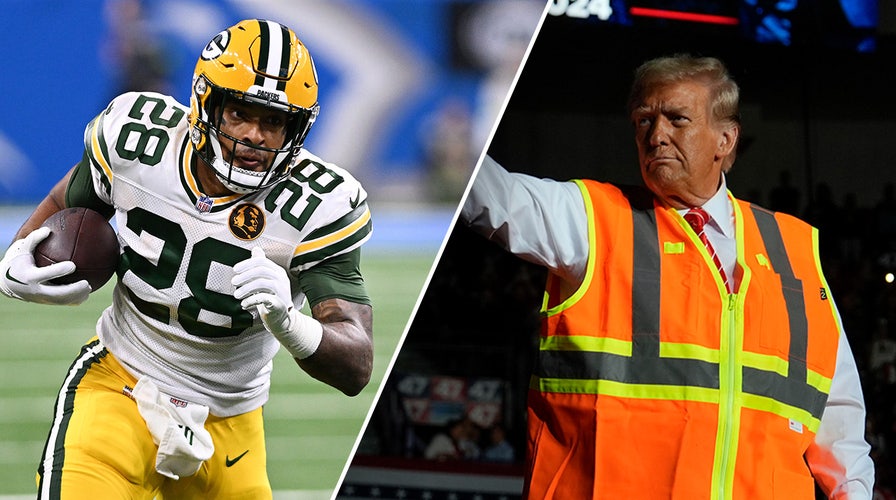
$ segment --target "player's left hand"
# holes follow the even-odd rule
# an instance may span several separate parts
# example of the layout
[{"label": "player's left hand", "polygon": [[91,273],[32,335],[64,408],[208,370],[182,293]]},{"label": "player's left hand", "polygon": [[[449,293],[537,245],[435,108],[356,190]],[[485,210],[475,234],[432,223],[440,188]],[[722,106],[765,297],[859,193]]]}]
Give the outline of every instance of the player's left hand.
[{"label": "player's left hand", "polygon": [[0,263],[0,292],[9,297],[35,303],[61,305],[79,305],[88,299],[91,289],[86,280],[59,285],[50,282],[55,279],[73,273],[76,265],[71,261],[58,262],[44,267],[36,266],[33,252],[40,242],[47,238],[52,230],[46,227],[41,227],[31,232],[25,237],[16,241],[9,247]]},{"label": "player's left hand", "polygon": [[319,345],[322,334],[322,326],[316,320],[297,311],[293,306],[289,279],[286,270],[269,259],[260,247],[254,247],[250,258],[235,264],[232,283],[235,287],[234,297],[241,302],[241,307],[246,311],[256,308],[266,329],[270,331],[296,358],[302,359],[314,353]]}]

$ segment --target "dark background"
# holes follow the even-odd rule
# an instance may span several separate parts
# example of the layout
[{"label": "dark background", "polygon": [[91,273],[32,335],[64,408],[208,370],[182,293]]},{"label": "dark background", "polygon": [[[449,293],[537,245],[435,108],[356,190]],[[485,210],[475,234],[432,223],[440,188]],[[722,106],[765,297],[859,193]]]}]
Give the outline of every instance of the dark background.
[{"label": "dark background", "polygon": [[818,181],[830,184],[839,199],[849,192],[859,193],[864,201],[879,198],[882,182],[896,180],[891,152],[896,126],[896,78],[889,68],[896,59],[891,38],[877,36],[876,51],[857,53],[837,19],[814,21],[788,46],[750,41],[736,28],[697,23],[649,21],[642,25],[628,26],[549,16],[542,27],[489,151],[513,169],[556,178],[587,176],[605,180],[638,181],[635,145],[624,107],[633,70],[647,58],[681,52],[715,56],[724,60],[741,87],[742,141],[737,162],[729,182],[741,196],[753,190],[768,191],[778,180],[781,170],[789,170],[794,184],[804,192],[804,205]]},{"label": "dark background", "polygon": [[[511,170],[558,179],[584,177],[627,183],[640,182],[633,134],[624,109],[633,70],[648,58],[682,51],[724,59],[741,89],[742,134],[737,160],[728,177],[728,187],[739,198],[798,215],[819,227],[823,264],[859,367],[868,408],[868,439],[873,443],[880,490],[892,488],[892,456],[885,443],[895,443],[893,387],[896,382],[893,357],[874,354],[895,347],[891,332],[896,325],[896,286],[885,281],[886,272],[896,271],[896,202],[892,191],[896,176],[892,158],[896,139],[896,82],[889,67],[896,58],[893,39],[884,29],[872,33],[848,28],[836,10],[836,2],[818,2],[811,11],[794,14],[790,45],[757,42],[740,28],[657,20],[612,23],[547,16],[490,145],[489,154]],[[499,377],[507,382],[503,420],[521,459],[525,445],[525,397],[537,329],[545,271],[506,254],[459,224],[452,232],[394,365],[393,374],[409,373],[471,377]],[[401,395],[387,383],[358,453],[375,456],[418,457],[427,430],[414,429],[401,413]],[[872,35],[873,51],[857,50]]]}]

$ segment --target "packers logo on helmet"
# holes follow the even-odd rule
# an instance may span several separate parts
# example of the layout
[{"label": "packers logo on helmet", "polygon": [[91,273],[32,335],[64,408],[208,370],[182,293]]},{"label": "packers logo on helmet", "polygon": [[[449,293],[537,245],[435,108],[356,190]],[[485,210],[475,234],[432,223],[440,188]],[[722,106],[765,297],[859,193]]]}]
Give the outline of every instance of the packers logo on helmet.
[{"label": "packers logo on helmet", "polygon": [[206,61],[214,59],[222,55],[226,49],[230,39],[229,30],[224,30],[214,37],[207,45],[200,55],[201,59]]},{"label": "packers logo on helmet", "polygon": [[[319,112],[317,75],[310,53],[290,28],[273,21],[253,19],[243,21],[216,35],[204,48],[195,68],[191,98],[191,141],[199,156],[214,169],[219,179],[234,193],[249,193],[269,186],[289,175],[305,139]],[[278,147],[260,146],[228,135],[221,130],[221,117],[225,104],[234,101],[262,106],[287,114],[284,143]],[[225,158],[220,143],[222,137],[235,144],[273,154],[273,159],[264,172],[244,169],[233,165],[233,150],[229,158]]]}]

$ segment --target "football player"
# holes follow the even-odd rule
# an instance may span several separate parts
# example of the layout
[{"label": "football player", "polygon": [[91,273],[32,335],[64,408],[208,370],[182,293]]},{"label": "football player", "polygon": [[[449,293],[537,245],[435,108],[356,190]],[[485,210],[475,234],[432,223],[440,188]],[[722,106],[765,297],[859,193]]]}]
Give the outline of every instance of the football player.
[{"label": "football player", "polygon": [[[97,322],[97,335],[85,345],[63,380],[38,472],[39,498],[89,498],[99,492],[110,498],[270,498],[272,494],[266,471],[262,407],[268,397],[273,357],[283,346],[303,371],[351,396],[359,393],[369,381],[372,367],[372,308],[360,270],[360,247],[372,234],[365,189],[346,171],[319,158],[301,147],[319,112],[317,76],[310,53],[290,28],[269,20],[244,20],[216,35],[203,50],[195,68],[189,108],[162,94],[141,92],[121,94],[85,128],[83,158],[59,182],[26,221],[0,263],[0,289],[7,296],[31,302],[74,305],[84,302],[91,291],[86,281],[56,286],[49,281],[74,271],[72,261],[36,268],[31,251],[49,234],[40,224],[63,207],[89,207],[115,219],[122,251],[113,301]],[[300,311],[308,300],[311,316]]]}]

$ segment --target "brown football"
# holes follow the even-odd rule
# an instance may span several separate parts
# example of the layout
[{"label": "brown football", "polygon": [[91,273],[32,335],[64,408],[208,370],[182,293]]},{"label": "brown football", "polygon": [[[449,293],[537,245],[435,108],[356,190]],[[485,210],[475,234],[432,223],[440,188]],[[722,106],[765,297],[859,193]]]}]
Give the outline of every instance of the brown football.
[{"label": "brown football", "polygon": [[117,269],[120,257],[120,249],[116,232],[110,223],[96,211],[81,207],[76,207],[61,210],[50,217],[41,225],[51,228],[51,234],[34,249],[34,257],[36,265],[42,267],[55,263],[70,260],[75,263],[76,269],[73,273],[53,280],[54,284],[66,284],[86,279],[94,292],[107,283]]}]

